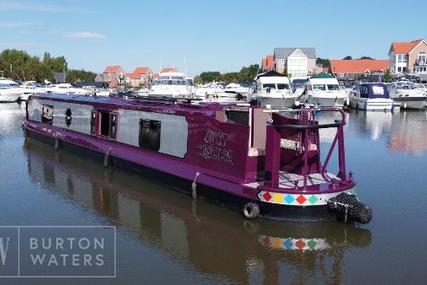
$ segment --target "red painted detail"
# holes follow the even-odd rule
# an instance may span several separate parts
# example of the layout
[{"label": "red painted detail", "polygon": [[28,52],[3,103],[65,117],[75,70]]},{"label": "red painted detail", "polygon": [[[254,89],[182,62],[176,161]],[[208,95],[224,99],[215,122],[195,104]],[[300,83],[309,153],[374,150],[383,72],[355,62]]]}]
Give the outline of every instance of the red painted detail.
[{"label": "red painted detail", "polygon": [[266,200],[264,201],[269,201],[272,197],[272,196],[269,192],[265,192],[263,195],[263,198]]},{"label": "red painted detail", "polygon": [[299,195],[296,199],[296,200],[299,204],[303,204],[307,199],[302,195]]},{"label": "red painted detail", "polygon": [[299,240],[295,242],[295,246],[299,249],[300,249],[300,250],[304,248],[306,244],[303,240]]}]

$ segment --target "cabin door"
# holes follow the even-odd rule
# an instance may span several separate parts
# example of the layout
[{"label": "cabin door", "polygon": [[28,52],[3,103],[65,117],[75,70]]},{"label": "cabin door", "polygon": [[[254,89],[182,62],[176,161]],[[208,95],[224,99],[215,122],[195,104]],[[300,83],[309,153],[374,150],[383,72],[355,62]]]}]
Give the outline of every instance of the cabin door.
[{"label": "cabin door", "polygon": [[[115,139],[116,139],[117,133],[118,119],[118,115],[115,111],[107,110],[97,110],[92,113],[92,120],[96,121],[96,135],[104,138]],[[92,125],[91,130],[93,127]],[[90,123],[93,124],[93,122]]]}]

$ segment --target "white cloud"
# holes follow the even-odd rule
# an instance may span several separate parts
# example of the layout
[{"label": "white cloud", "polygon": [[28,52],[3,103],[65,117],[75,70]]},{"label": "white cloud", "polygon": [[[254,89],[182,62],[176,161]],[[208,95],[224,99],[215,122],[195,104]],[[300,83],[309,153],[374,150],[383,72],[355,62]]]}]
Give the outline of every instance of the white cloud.
[{"label": "white cloud", "polygon": [[47,4],[39,3],[28,2],[10,1],[0,1],[0,10],[19,10],[23,11],[46,12],[82,12],[72,7],[63,6]]},{"label": "white cloud", "polygon": [[80,39],[90,39],[90,40],[94,39],[95,40],[104,39],[108,38],[106,36],[98,33],[90,32],[77,32],[73,33],[66,34],[63,36],[67,38]]},{"label": "white cloud", "polygon": [[23,22],[0,22],[0,29],[13,29],[25,27],[31,27],[40,25],[39,23]]}]

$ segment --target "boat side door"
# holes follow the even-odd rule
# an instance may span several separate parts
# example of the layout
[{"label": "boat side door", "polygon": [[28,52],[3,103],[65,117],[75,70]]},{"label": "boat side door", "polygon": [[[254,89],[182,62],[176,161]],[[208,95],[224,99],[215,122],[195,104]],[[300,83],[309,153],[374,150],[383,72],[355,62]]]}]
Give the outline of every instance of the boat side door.
[{"label": "boat side door", "polygon": [[91,125],[90,130],[91,134],[103,138],[115,140],[117,136],[118,122],[118,115],[117,111],[113,110],[103,109],[98,109],[94,108],[91,113],[91,118],[90,123]]}]

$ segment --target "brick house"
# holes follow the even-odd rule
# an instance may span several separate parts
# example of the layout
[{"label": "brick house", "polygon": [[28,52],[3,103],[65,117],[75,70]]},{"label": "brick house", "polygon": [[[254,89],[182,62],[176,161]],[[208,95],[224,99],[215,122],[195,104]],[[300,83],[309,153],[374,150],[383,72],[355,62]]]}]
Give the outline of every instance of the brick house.
[{"label": "brick house", "polygon": [[120,85],[124,82],[124,72],[120,65],[117,65],[113,66],[108,66],[105,68],[103,73],[104,81],[108,83],[110,87],[114,88]]},{"label": "brick house", "polygon": [[389,55],[390,66],[392,73],[401,73],[418,74],[422,73],[427,74],[427,44],[426,40],[422,39],[412,41],[408,42],[393,42],[390,47],[388,55]]},{"label": "brick house", "polygon": [[266,57],[262,59],[261,68],[262,71],[265,72],[271,71],[274,70],[275,66],[273,55],[267,55]]},{"label": "brick house", "polygon": [[142,85],[146,87],[150,85],[152,80],[153,74],[150,68],[146,67],[138,67],[131,73],[126,73],[125,77],[126,79],[126,83],[132,86],[133,87],[139,87]]},{"label": "brick house", "polygon": [[177,69],[172,67],[164,67],[166,68],[161,68],[160,72],[159,73],[175,72],[177,72]]},{"label": "brick house", "polygon": [[383,73],[389,69],[389,60],[381,60],[359,59],[354,60],[330,60],[330,68],[329,72],[335,75],[339,79],[357,79],[360,75],[366,75],[376,73]]}]

